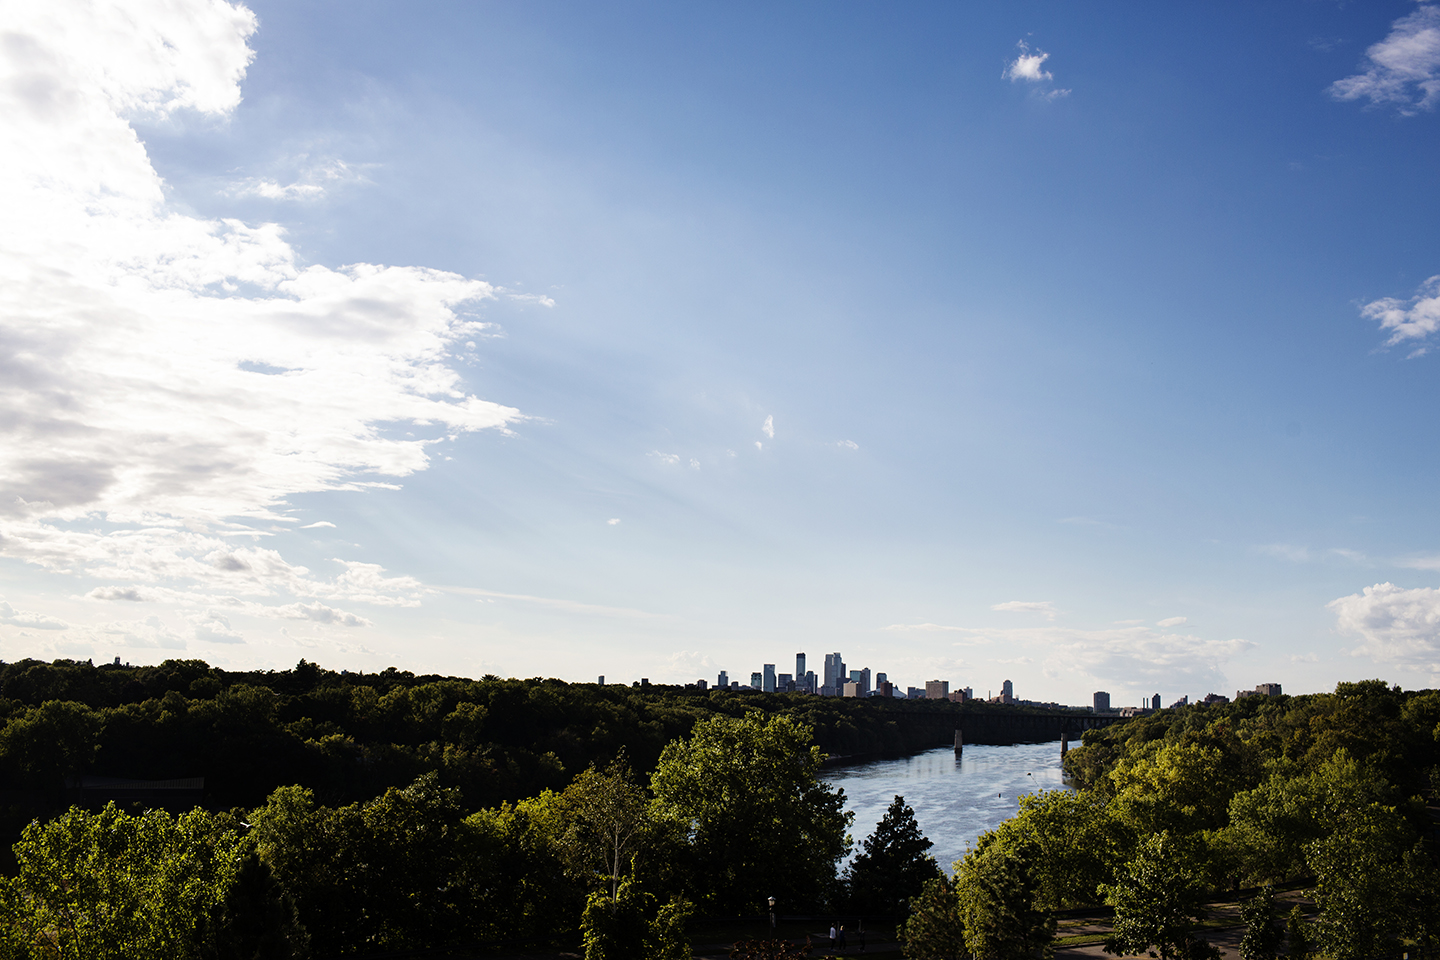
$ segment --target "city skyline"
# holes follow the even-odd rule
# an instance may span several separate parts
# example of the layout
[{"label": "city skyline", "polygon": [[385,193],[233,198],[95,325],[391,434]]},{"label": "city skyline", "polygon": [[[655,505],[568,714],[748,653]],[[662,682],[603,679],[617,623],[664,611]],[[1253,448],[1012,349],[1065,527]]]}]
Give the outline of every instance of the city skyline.
[{"label": "city skyline", "polygon": [[783,651],[835,651],[909,685],[992,676],[1040,703],[1110,691],[1116,703],[1225,694],[1278,678],[1295,694],[1373,676],[1410,688],[1440,684],[1440,455],[1422,415],[1440,399],[1437,152],[1440,132],[1440,4],[1428,1],[1172,8],[1121,0],[1104,16],[1060,1],[1007,4],[597,5],[156,0],[63,0],[14,8],[0,55],[0,272],[0,659],[201,659],[231,669],[288,667],[302,658],[339,669],[675,681],[794,674]]}]

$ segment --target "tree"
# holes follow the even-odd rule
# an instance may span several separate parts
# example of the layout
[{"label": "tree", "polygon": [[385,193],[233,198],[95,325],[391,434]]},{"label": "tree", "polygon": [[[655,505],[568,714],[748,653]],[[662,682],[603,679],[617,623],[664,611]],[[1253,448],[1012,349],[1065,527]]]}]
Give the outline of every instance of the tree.
[{"label": "tree", "polygon": [[609,886],[611,902],[616,902],[620,885],[652,824],[649,802],[643,788],[634,782],[623,754],[602,771],[590,765],[559,795],[557,807],[563,822],[557,842],[567,864],[590,879],[598,878]]},{"label": "tree", "polygon": [[298,919],[293,901],[279,885],[268,866],[252,850],[241,859],[234,879],[222,903],[219,919],[215,924],[215,960],[295,960],[308,954],[309,938]]},{"label": "tree", "polygon": [[1272,886],[1267,884],[1256,897],[1241,904],[1240,917],[1246,928],[1240,944],[1241,960],[1275,960],[1284,940],[1284,928],[1274,917],[1274,898]]},{"label": "tree", "polygon": [[927,882],[942,875],[933,857],[926,853],[934,844],[921,833],[913,811],[900,795],[896,795],[886,813],[846,872],[844,882],[849,910],[855,913],[896,917],[905,915],[909,899],[919,895]]},{"label": "tree", "polygon": [[40,956],[69,960],[196,960],[214,951],[212,918],[218,914],[234,880],[242,844],[234,818],[196,810],[176,818],[161,810],[130,817],[111,804],[95,814],[73,808],[51,822],[31,822],[14,848],[20,872],[0,889],[0,906],[8,933],[0,945],[15,957]]},{"label": "tree", "polygon": [[1154,947],[1165,960],[1218,960],[1220,952],[1192,931],[1196,922],[1206,916],[1201,906],[1202,884],[1189,864],[1195,852],[1163,832],[1146,837],[1140,844],[1135,855],[1114,884],[1106,886],[1107,902],[1115,908],[1113,932],[1105,947],[1106,952],[1118,954],[1138,953]]},{"label": "tree", "polygon": [[1313,927],[1316,944],[1323,953],[1338,960],[1355,960],[1397,950],[1404,939],[1421,940],[1435,936],[1433,928],[1427,929],[1426,920],[1440,913],[1436,870],[1410,824],[1392,807],[1372,804],[1348,811],[1338,829],[1307,847],[1308,861],[1318,884],[1313,898],[1320,910]]},{"label": "tree", "polygon": [[56,795],[63,789],[66,779],[82,773],[94,760],[104,722],[102,716],[83,703],[68,701],[48,701],[10,720],[0,731],[0,755],[20,781]]},{"label": "tree", "polygon": [[1051,955],[1056,924],[1052,914],[1041,901],[1043,895],[1037,863],[1041,851],[1032,841],[1012,842],[994,830],[981,836],[976,847],[958,864],[955,881],[966,946],[978,960],[1011,960],[1015,958]]},{"label": "tree", "polygon": [[901,942],[903,955],[911,960],[968,960],[969,954],[966,945],[958,895],[948,879],[942,875],[926,882],[918,896],[911,900],[909,916],[896,929],[896,936]]},{"label": "tree", "polygon": [[845,831],[854,816],[844,811],[844,794],[818,780],[823,756],[811,742],[811,729],[786,716],[751,711],[741,718],[715,716],[697,723],[690,739],[673,741],[665,747],[651,782],[658,817],[674,823],[688,849],[687,880],[695,899],[710,913],[758,911],[769,896],[795,907],[817,907],[850,843]]}]

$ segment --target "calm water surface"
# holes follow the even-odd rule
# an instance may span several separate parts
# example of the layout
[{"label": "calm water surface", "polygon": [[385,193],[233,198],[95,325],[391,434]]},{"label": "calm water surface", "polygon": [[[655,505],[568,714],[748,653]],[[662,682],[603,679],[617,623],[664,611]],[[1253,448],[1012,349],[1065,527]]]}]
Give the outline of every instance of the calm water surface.
[{"label": "calm water surface", "polygon": [[952,747],[943,747],[895,760],[884,760],[825,770],[822,778],[846,792],[846,809],[856,815],[850,831],[857,851],[883,817],[895,794],[900,794],[914,811],[921,830],[934,844],[930,852],[947,872],[980,835],[1016,813],[1020,796],[1040,790],[1069,789],[1061,780],[1060,743],[1052,743],[1005,746],[972,745],[964,747],[962,760],[956,761]]}]

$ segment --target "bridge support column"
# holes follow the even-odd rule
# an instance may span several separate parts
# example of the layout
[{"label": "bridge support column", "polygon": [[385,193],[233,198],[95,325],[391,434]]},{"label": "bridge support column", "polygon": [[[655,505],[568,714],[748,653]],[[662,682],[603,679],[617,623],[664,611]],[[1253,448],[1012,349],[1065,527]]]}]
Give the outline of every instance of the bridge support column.
[{"label": "bridge support column", "polygon": [[963,736],[963,730],[956,728],[954,738],[954,752],[957,757],[961,757],[964,743]]},{"label": "bridge support column", "polygon": [[1061,736],[1061,756],[1064,757],[1068,751],[1068,744],[1069,738],[1068,731],[1062,731]]}]

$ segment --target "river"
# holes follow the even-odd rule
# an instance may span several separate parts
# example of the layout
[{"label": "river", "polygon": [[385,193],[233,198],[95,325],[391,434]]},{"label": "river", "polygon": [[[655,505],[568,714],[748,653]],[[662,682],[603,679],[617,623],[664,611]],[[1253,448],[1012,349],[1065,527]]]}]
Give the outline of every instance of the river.
[{"label": "river", "polygon": [[827,768],[822,779],[845,790],[847,810],[856,814],[851,830],[857,852],[886,812],[895,794],[901,794],[915,813],[920,829],[934,844],[930,852],[947,872],[982,833],[1017,813],[1020,796],[1040,790],[1071,789],[1061,780],[1060,743],[1056,742],[1007,746],[966,745],[961,760],[956,760],[952,747],[943,747],[902,758]]}]

